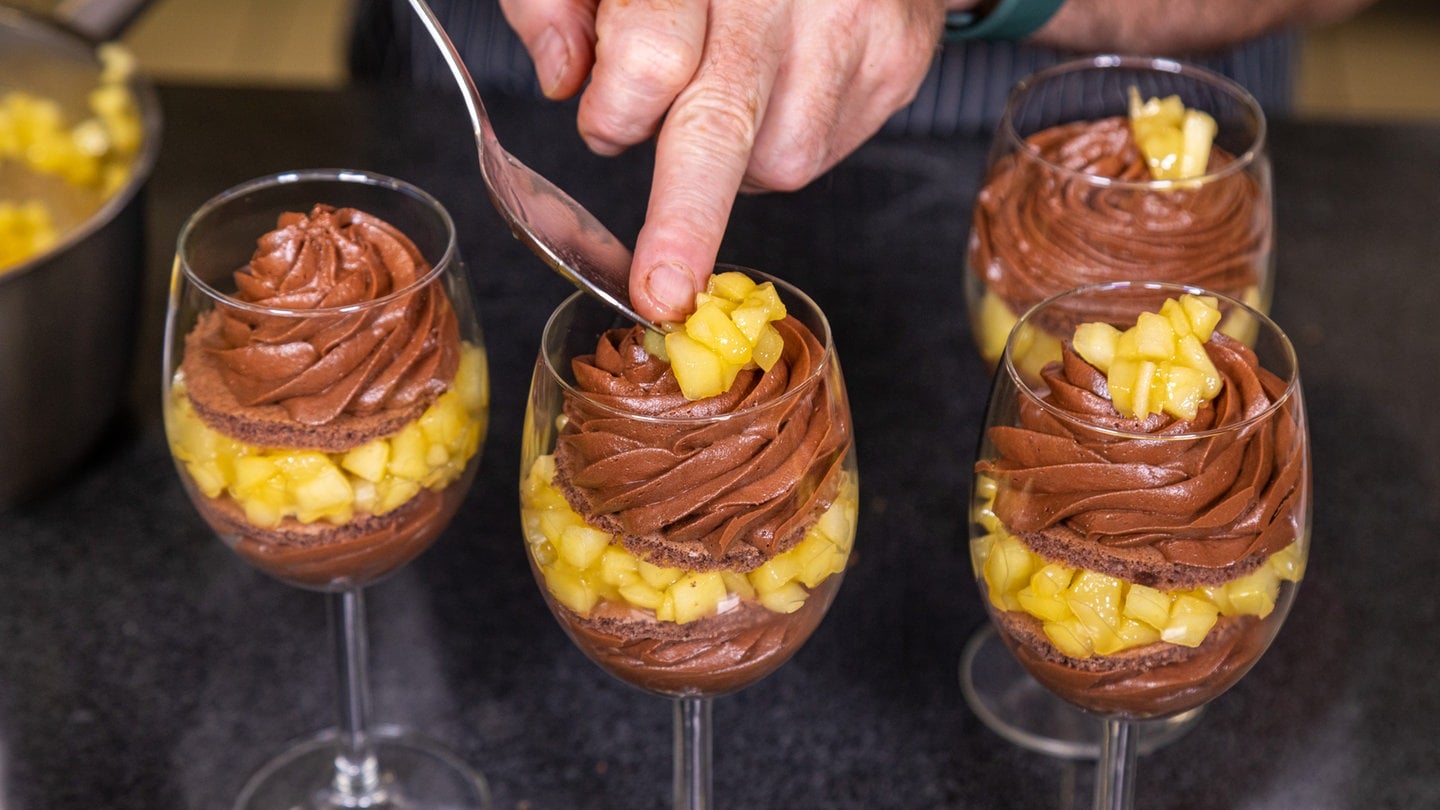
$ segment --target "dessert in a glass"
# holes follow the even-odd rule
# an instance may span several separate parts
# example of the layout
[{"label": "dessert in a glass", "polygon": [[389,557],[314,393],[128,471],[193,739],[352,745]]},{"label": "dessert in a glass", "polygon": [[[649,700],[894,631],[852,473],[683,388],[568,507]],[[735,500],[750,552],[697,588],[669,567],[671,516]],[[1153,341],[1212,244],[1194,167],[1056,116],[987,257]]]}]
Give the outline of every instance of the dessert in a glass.
[{"label": "dessert in a glass", "polygon": [[711,807],[709,718],[712,698],[751,686],[790,659],[817,627],[833,598],[849,560],[856,525],[858,481],[850,418],[842,376],[825,316],[802,292],[775,278],[721,266],[687,321],[664,335],[624,321],[598,301],[578,292],[558,307],[546,326],[531,386],[522,455],[520,501],[531,566],[552,613],[579,648],[608,673],[645,691],[675,699],[675,807]]},{"label": "dessert in a glass", "polygon": [[[1079,286],[1116,280],[1155,281],[1189,284],[1224,293],[1267,312],[1273,285],[1271,180],[1264,113],[1250,94],[1232,81],[1198,67],[1160,59],[1102,56],[1058,65],[1023,79],[1013,90],[993,140],[987,176],[975,202],[965,278],[973,334],[984,360],[993,369],[1019,316],[1044,299]],[[1033,368],[1053,358],[1062,335],[1035,333]]]},{"label": "dessert in a glass", "polygon": [[166,432],[184,487],[204,520],[240,558],[284,583],[328,594],[340,677],[339,726],[281,753],[251,778],[236,803],[236,808],[479,807],[489,802],[484,780],[440,746],[413,732],[369,727],[363,589],[411,561],[435,541],[463,501],[480,455],[488,418],[488,377],[480,328],[450,217],[436,199],[403,181],[354,171],[309,171],[268,176],[228,190],[197,209],[180,232],[167,316],[163,389]]},{"label": "dessert in a glass", "polygon": [[[1273,284],[1271,179],[1263,111],[1245,89],[1214,73],[1175,61],[1133,57],[1100,56],[1051,67],[1024,79],[1013,90],[992,142],[988,174],[975,202],[964,277],[972,332],[984,362],[993,370],[1023,312],[1045,299],[1086,284],[1120,280],[1186,283],[1227,294],[1266,312]],[[992,729],[1023,746],[1060,756],[1092,757],[1098,754],[1099,725],[1056,699],[1013,664],[988,626],[971,638],[962,661],[962,684],[967,702]],[[1011,360],[1031,374],[1059,356],[1063,335],[1030,324],[1017,334]],[[1198,717],[1193,713],[1145,726],[1145,747],[1163,745],[1188,729]],[[1221,328],[1244,341],[1243,324],[1226,324]]]},{"label": "dessert in a glass", "polygon": [[[1020,330],[1011,336],[994,384],[975,473],[970,549],[986,607],[1008,649],[1040,684],[1065,700],[1105,719],[1096,806],[1127,807],[1134,766],[1133,721],[1168,717],[1200,707],[1239,681],[1268,647],[1290,608],[1307,559],[1310,529],[1310,457],[1305,415],[1293,348],[1274,322],[1236,299],[1177,285],[1115,283],[1081,288],[1045,301],[1021,318],[1023,324],[1065,334],[1061,357],[1033,375],[1011,359]],[[1223,315],[1253,336],[1253,348],[1217,329]]]}]

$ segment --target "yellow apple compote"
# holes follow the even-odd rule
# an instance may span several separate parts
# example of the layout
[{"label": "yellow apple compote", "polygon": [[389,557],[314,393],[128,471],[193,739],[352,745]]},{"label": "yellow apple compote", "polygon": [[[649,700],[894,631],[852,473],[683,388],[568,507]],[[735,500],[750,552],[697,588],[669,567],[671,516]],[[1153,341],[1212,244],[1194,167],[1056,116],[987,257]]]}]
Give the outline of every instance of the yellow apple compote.
[{"label": "yellow apple compote", "polygon": [[460,477],[484,438],[488,416],[489,387],[483,349],[463,342],[454,382],[422,415],[392,435],[380,437],[341,453],[309,449],[258,447],[241,442],[211,428],[198,416],[189,400],[183,378],[174,383],[168,411],[172,452],[205,498],[229,498],[243,511],[245,522],[258,529],[276,529],[288,518],[306,524],[346,525],[358,516],[379,516],[392,512],[426,490],[438,493]]},{"label": "yellow apple compote", "polygon": [[[126,183],[145,136],[138,105],[128,86],[134,70],[134,58],[123,47],[112,43],[100,46],[97,51],[102,65],[98,84],[86,97],[91,115],[79,121],[68,120],[60,104],[53,99],[15,90],[0,94],[0,170],[15,171],[24,177],[21,188],[34,184],[31,177],[50,178],[69,187],[68,191],[84,199],[86,210],[94,210]],[[0,199],[0,273],[52,247],[70,224],[62,220],[75,214],[57,215],[46,200],[28,195],[21,199]],[[6,169],[7,162],[21,168]]]}]

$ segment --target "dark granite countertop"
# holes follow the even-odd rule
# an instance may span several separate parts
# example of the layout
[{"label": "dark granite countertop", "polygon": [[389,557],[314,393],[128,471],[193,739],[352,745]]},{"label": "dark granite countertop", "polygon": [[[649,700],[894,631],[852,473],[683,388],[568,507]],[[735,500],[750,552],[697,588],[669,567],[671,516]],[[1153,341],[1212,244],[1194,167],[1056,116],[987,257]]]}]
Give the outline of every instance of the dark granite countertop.
[{"label": "dark granite countertop", "polygon": [[[484,195],[457,97],[165,86],[166,144],[149,189],[150,279],[130,408],[92,460],[48,495],[0,514],[0,806],[13,810],[225,808],[248,775],[284,744],[330,722],[334,688],[323,598],[276,583],[246,566],[209,533],[184,496],[158,428],[160,316],[175,233],[189,210],[235,182],[283,169],[345,165],[394,174],[431,190],[456,216],[479,300],[493,372],[493,418],[482,467],[461,515],[429,553],[369,593],[376,720],[410,724],[447,743],[490,778],[497,808],[636,808],[665,806],[670,782],[670,706],[607,677],[574,648],[547,613],[525,563],[515,493],[524,398],[542,322],[569,288],[512,239]],[[858,561],[821,630],[781,672],[715,706],[715,781],[722,808],[1060,808],[1088,804],[1092,766],[1022,751],[986,729],[965,705],[956,678],[961,646],[985,618],[969,569],[963,503],[988,384],[963,319],[961,256],[985,142],[874,142],[803,192],[741,200],[721,259],[776,272],[803,287],[829,312],[850,386],[863,478]],[[1308,393],[1315,458],[1314,546],[1307,580],[1281,637],[1246,679],[1212,704],[1190,734],[1141,760],[1137,800],[1145,808],[1425,808],[1440,803],[1440,422],[1425,415],[1440,399],[1440,226],[1440,126],[1280,124],[1272,128],[1279,232],[1275,317],[1296,340]],[[644,150],[608,161],[583,151],[569,109],[499,101],[491,109],[503,141],[630,238],[643,212],[650,164]]]}]

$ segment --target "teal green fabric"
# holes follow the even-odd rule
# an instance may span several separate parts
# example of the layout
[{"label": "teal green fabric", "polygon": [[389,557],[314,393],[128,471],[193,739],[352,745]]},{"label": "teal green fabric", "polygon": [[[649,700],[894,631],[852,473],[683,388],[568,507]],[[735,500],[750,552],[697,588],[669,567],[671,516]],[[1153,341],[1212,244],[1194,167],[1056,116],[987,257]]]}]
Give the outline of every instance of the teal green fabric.
[{"label": "teal green fabric", "polygon": [[984,39],[989,40],[1014,41],[1024,40],[1045,25],[1065,0],[1000,0],[988,12],[977,14],[973,12],[954,12],[947,15],[945,27],[946,38],[952,41]]}]

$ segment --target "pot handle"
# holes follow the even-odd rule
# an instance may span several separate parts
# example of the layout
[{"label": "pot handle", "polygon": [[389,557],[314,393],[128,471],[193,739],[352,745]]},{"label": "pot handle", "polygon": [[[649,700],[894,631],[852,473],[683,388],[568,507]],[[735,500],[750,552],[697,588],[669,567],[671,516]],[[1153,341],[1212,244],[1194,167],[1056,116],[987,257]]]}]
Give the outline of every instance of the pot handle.
[{"label": "pot handle", "polygon": [[61,0],[52,11],[53,20],[95,43],[107,41],[118,37],[149,4],[149,0]]}]

